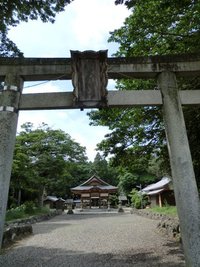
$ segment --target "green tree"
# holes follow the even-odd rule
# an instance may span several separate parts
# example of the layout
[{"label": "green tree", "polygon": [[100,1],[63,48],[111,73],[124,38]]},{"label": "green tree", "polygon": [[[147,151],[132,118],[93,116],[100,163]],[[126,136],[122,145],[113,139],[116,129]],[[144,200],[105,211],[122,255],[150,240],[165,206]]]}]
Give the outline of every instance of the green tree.
[{"label": "green tree", "polygon": [[66,197],[72,198],[71,188],[72,188],[81,184],[91,177],[93,174],[92,167],[92,163],[90,162],[85,161],[81,162],[66,162],[66,167],[67,173],[69,173],[71,178],[67,180],[66,187]]},{"label": "green tree", "polygon": [[158,179],[153,175],[146,172],[142,173],[130,173],[130,172],[126,170],[122,170],[124,171],[119,176],[119,182],[118,186],[120,191],[124,193],[128,196],[133,189],[136,188],[142,188],[152,182]]},{"label": "green tree", "polygon": [[66,5],[74,0],[57,0],[59,1],[51,0],[26,1],[10,0],[0,0],[1,13],[0,20],[0,56],[8,57],[9,56],[23,56],[23,54],[17,47],[8,37],[7,35],[10,27],[17,26],[21,22],[28,22],[28,20],[34,20],[41,19],[42,22],[49,22],[53,23],[55,21],[55,17],[57,13],[64,11]]},{"label": "green tree", "polygon": [[142,194],[142,193],[135,189],[134,189],[130,192],[131,202],[133,207],[137,209],[139,209],[143,208],[147,205],[148,201],[148,199],[147,195]]},{"label": "green tree", "polygon": [[119,55],[132,56],[141,55],[176,54],[194,52],[199,52],[200,36],[200,1],[186,0],[181,1],[177,0],[131,0],[129,1],[117,1],[120,2],[124,2],[132,12],[132,13],[126,20],[124,24],[120,29],[114,30],[111,34],[110,40],[121,44],[117,53]]},{"label": "green tree", "polygon": [[113,185],[117,185],[118,183],[118,172],[117,168],[112,167],[110,163],[106,160],[104,156],[100,155],[100,153],[97,153],[94,160],[93,165],[93,169],[92,167],[93,173],[95,173],[101,178],[108,183]]},{"label": "green tree", "polygon": [[[161,111],[153,107],[151,109],[147,108],[138,108],[116,109],[96,111],[90,112],[91,125],[107,125],[111,131],[99,145],[98,143],[98,149],[104,152],[105,157],[109,154],[113,156],[112,163],[115,166],[122,166],[129,169],[130,172],[147,172],[152,159],[156,159],[167,153],[166,146],[166,142],[164,138],[165,134],[162,122],[160,124]],[[168,168],[168,161],[161,161],[167,170]]]},{"label": "green tree", "polygon": [[[199,51],[200,35],[200,2],[191,0],[178,1],[164,0],[132,0],[128,1],[116,1],[116,3],[125,3],[132,12],[120,29],[114,30],[111,34],[109,41],[116,42],[119,44],[119,48],[115,56],[131,57],[132,56],[146,56],[168,54],[194,53]],[[98,125],[107,125],[113,131],[106,136],[105,140],[99,144],[99,149],[104,151],[105,155],[110,154],[114,154],[114,162],[124,165],[133,166],[137,167],[138,164],[147,169],[150,163],[157,161],[164,173],[170,172],[169,163],[161,110],[155,107],[143,107],[145,108],[121,109],[105,110],[98,112],[99,111],[89,114],[93,124]],[[198,128],[193,125],[199,125],[199,108],[184,108],[184,111],[189,140],[197,178],[198,182],[200,179],[199,148],[198,135]],[[143,81],[139,80],[129,80],[128,77],[117,81],[117,90],[133,90],[158,89],[154,80]],[[178,79],[179,89],[199,89],[200,81],[198,77],[187,80],[185,79]]]},{"label": "green tree", "polygon": [[9,200],[10,204],[14,204],[15,205],[20,206],[21,202],[21,194],[23,189],[26,189],[27,192],[31,193],[31,188],[30,188],[28,183],[27,178],[31,176],[31,160],[25,151],[27,151],[26,150],[23,144],[21,136],[18,136],[16,141],[15,150],[15,155],[13,160],[12,171],[12,177],[14,177],[14,180],[13,178],[11,179],[10,188],[10,195]]},{"label": "green tree", "polygon": [[[74,178],[67,168],[71,164],[78,164],[86,162],[87,158],[85,155],[85,148],[81,146],[76,142],[66,133],[61,130],[53,130],[45,124],[43,124],[36,129],[33,129],[33,124],[27,123],[22,126],[22,130],[17,137],[16,142],[16,146],[14,156],[14,167],[12,173],[11,185],[16,185],[18,180],[23,181],[24,188],[21,182],[17,184],[19,186],[26,191],[32,191],[37,193],[39,203],[42,204],[42,198],[45,190],[49,194],[53,193],[59,196],[65,196],[68,183],[68,179],[70,181]],[[20,161],[22,157],[23,161]]]}]

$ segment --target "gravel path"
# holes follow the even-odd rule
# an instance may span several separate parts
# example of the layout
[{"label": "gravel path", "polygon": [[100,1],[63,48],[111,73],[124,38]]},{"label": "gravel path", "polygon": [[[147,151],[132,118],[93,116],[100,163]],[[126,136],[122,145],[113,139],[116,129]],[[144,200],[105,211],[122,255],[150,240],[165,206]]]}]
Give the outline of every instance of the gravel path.
[{"label": "gravel path", "polygon": [[183,255],[178,246],[173,242],[162,236],[156,229],[157,221],[132,214],[88,214],[70,215],[64,214],[50,220],[33,225],[34,234],[26,239],[20,241],[10,249],[3,251],[0,257],[0,266],[3,267],[89,267],[128,267],[132,266],[137,267],[184,267],[184,262]]}]

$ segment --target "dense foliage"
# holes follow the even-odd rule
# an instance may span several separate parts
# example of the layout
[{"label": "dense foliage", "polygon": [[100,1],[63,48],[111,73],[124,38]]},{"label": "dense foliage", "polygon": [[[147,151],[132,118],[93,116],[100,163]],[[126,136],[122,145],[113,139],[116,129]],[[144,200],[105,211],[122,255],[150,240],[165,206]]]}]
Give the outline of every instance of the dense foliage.
[{"label": "dense foliage", "polygon": [[136,189],[132,189],[132,190],[129,195],[130,195],[131,199],[132,206],[137,209],[141,209],[145,207],[146,207],[146,206],[148,203],[148,197],[137,190]]},{"label": "dense foliage", "polygon": [[50,211],[48,208],[44,207],[40,208],[35,206],[36,205],[32,202],[25,202],[25,203],[17,207],[13,208],[7,210],[6,215],[6,221],[10,221],[18,219],[27,218],[31,216],[36,215],[48,214]]},{"label": "dense foliage", "polygon": [[[120,29],[114,30],[111,34],[109,41],[116,42],[119,44],[119,48],[115,55],[124,57],[137,56],[144,56],[168,54],[193,53],[199,52],[200,36],[200,2],[192,0],[132,0],[128,1],[116,1],[117,4],[124,3],[132,12]],[[107,125],[112,132],[97,146],[107,155],[109,154],[113,155],[113,163],[128,168],[128,171],[133,174],[140,170],[152,173],[156,170],[156,175],[159,176],[170,172],[168,155],[167,150],[161,109],[156,107],[145,107],[141,108],[115,109],[90,112],[91,124],[98,125]],[[197,181],[200,181],[200,168],[199,157],[200,145],[198,137],[199,113],[199,108],[184,107],[184,111],[189,140],[194,164]],[[117,90],[138,90],[153,89],[157,90],[157,86],[154,80],[143,81],[139,80],[129,80],[127,76],[122,79],[117,81]],[[178,82],[180,89],[198,89],[200,85],[200,79],[197,77],[188,80],[181,78]],[[152,169],[152,162],[154,165]]]},{"label": "dense foliage", "polygon": [[9,207],[19,206],[24,203],[29,207],[31,206],[27,204],[34,202],[37,205],[42,206],[42,202],[45,195],[51,195],[64,198],[65,199],[73,197],[71,192],[71,188],[79,185],[95,174],[112,185],[118,185],[118,174],[117,169],[111,167],[107,161],[98,153],[93,162],[88,162],[86,155],[86,149],[72,139],[70,135],[60,130],[54,130],[44,123],[36,129],[32,123],[28,122],[21,126],[22,130],[18,134],[16,138],[11,180],[9,198]]},{"label": "dense foliage", "polygon": [[95,173],[106,182],[112,185],[117,186],[119,181],[118,172],[117,168],[113,168],[110,163],[110,162],[105,159],[105,157],[101,156],[100,153],[97,153],[93,163],[92,166],[92,173]]},{"label": "dense foliage", "polygon": [[[33,200],[37,199],[40,204],[44,195],[44,194],[61,196],[64,197],[70,193],[70,187],[72,186],[84,176],[87,172],[87,162],[87,158],[85,154],[85,148],[81,146],[76,142],[66,133],[60,130],[53,130],[45,124],[42,125],[36,129],[33,128],[33,124],[27,123],[22,126],[22,131],[17,135],[13,164],[10,191],[10,202],[20,205],[21,199],[26,200]],[[82,176],[79,174],[81,168]]]}]

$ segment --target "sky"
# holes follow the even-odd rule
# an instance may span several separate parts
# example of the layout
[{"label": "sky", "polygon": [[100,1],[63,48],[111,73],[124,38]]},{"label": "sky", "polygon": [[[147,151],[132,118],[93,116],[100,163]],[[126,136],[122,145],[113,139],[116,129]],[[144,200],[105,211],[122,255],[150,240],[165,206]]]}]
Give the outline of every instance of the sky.
[{"label": "sky", "polygon": [[[108,56],[111,56],[117,49],[117,44],[107,42],[110,32],[121,27],[125,19],[130,14],[126,7],[122,5],[116,6],[113,0],[74,0],[70,5],[66,6],[65,11],[60,13],[56,16],[56,20],[54,24],[48,23],[43,23],[39,20],[26,23],[22,23],[16,27],[12,28],[9,33],[9,37],[16,43],[19,49],[23,52],[25,57],[70,57],[70,50],[77,50],[81,51],[90,50],[104,50],[108,49]],[[82,146],[85,146],[89,160],[93,161],[96,154],[96,144],[100,142],[109,131],[107,127],[89,125],[89,119],[87,115],[88,109],[83,111],[70,109],[72,110],[24,111],[20,111],[18,125],[18,133],[20,130],[20,126],[26,122],[32,122],[37,127],[43,122],[47,123],[52,129],[60,129],[68,133],[72,138]],[[71,81],[48,81],[42,84],[39,82],[25,83],[23,93],[55,92],[72,91]],[[114,81],[110,80],[106,89],[113,90],[115,85]]]}]

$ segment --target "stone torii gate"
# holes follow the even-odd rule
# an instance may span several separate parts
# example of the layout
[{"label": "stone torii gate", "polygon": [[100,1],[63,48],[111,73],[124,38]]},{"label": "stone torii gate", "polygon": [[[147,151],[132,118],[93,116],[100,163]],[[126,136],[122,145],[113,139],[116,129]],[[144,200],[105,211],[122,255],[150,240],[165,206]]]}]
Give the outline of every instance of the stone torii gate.
[{"label": "stone torii gate", "polygon": [[[88,51],[83,52],[75,51],[71,51],[71,58],[0,58],[0,80],[4,81],[4,86],[0,93],[0,244],[2,241],[4,224],[8,194],[18,118],[18,112],[21,110],[33,110],[56,109],[120,107],[147,106],[162,105],[172,173],[176,201],[186,262],[186,266],[200,267],[200,202],[193,167],[182,109],[182,105],[200,105],[200,90],[179,91],[177,87],[176,77],[188,77],[200,75],[200,55],[180,55],[124,58],[107,58],[107,51],[98,51],[100,52]],[[24,81],[59,80],[66,80],[73,79],[74,92],[46,93],[24,94],[22,92]],[[157,79],[159,90],[125,91],[106,91],[107,79],[111,79],[126,78]]]}]

